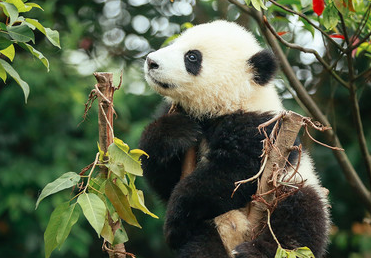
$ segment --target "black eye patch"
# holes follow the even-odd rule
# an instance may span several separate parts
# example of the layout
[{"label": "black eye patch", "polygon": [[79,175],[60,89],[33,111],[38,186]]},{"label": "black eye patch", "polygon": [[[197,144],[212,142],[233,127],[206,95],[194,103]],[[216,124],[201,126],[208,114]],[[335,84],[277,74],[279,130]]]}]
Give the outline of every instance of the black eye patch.
[{"label": "black eye patch", "polygon": [[202,55],[200,51],[196,50],[189,50],[184,56],[184,61],[186,70],[191,74],[196,76],[197,75],[200,73],[202,61]]}]

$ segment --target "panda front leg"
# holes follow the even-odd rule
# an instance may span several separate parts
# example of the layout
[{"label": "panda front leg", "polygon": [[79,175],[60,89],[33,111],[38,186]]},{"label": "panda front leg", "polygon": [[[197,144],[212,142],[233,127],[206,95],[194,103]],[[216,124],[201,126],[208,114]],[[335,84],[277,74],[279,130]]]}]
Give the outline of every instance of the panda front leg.
[{"label": "panda front leg", "polygon": [[186,115],[182,113],[175,112],[171,114],[167,114],[157,119],[147,126],[142,134],[139,145],[139,147],[149,155],[149,159],[142,155],[142,167],[144,172],[144,176],[150,185],[162,199],[166,201],[169,199],[171,192],[175,185],[180,179],[182,158],[188,149],[196,145],[201,134],[201,130],[200,126]]},{"label": "panda front leg", "polygon": [[[292,250],[293,249],[306,246],[310,248],[316,258],[323,257],[328,240],[327,239],[330,221],[327,209],[327,204],[317,191],[312,186],[305,186],[293,195],[288,197],[278,204],[277,208],[272,213],[270,222],[274,233],[277,239],[283,248]],[[266,227],[262,233],[253,241],[243,243],[236,247],[233,252],[236,258],[251,258],[274,257],[278,246],[274,239],[268,227]]]},{"label": "panda front leg", "polygon": [[170,247],[179,253],[179,257],[196,257],[225,258],[229,257],[224,247],[221,239],[214,223],[214,218],[228,211],[244,207],[249,200],[248,197],[237,194],[232,199],[231,197],[234,187],[234,173],[224,173],[220,167],[209,165],[199,165],[193,173],[180,181],[174,189],[168,203],[164,231],[166,240]]}]

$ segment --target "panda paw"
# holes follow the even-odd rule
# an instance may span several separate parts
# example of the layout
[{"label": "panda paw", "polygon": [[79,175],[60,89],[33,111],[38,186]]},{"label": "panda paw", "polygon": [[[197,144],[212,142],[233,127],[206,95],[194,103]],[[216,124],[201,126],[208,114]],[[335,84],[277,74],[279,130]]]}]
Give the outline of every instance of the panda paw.
[{"label": "panda paw", "polygon": [[181,113],[176,112],[171,114],[167,114],[161,117],[153,122],[147,127],[142,135],[140,143],[140,147],[148,153],[147,151],[151,152],[152,148],[154,152],[158,151],[163,153],[169,150],[176,151],[184,151],[196,144],[202,133],[202,129],[196,122],[186,115]]},{"label": "panda paw", "polygon": [[232,257],[237,258],[265,258],[266,256],[259,251],[256,247],[254,242],[244,242],[236,247],[233,251],[232,249]]}]

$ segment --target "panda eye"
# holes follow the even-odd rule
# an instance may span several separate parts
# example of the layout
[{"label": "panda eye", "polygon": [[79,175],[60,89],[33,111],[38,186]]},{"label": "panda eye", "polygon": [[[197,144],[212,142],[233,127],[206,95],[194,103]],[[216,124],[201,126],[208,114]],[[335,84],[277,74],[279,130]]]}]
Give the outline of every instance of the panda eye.
[{"label": "panda eye", "polygon": [[192,53],[188,53],[187,52],[186,57],[189,61],[193,63],[196,62],[198,61],[196,60],[198,60],[196,55]]}]

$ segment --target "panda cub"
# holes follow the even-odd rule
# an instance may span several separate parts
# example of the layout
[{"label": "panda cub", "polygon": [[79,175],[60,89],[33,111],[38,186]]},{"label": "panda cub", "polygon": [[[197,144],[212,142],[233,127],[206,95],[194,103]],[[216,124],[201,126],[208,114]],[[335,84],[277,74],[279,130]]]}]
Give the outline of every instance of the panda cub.
[{"label": "panda cub", "polygon": [[[274,257],[277,245],[267,227],[261,232],[254,232],[253,240],[246,239],[245,235],[254,231],[248,224],[245,213],[240,210],[249,205],[257,187],[256,181],[242,185],[231,198],[235,182],[256,175],[261,165],[262,143],[263,137],[256,128],[284,109],[274,87],[273,81],[277,66],[274,56],[268,51],[261,48],[252,34],[237,24],[225,21],[215,21],[188,29],[170,45],[148,55],[144,65],[145,77],[150,86],[165,98],[168,105],[163,114],[147,126],[142,135],[139,146],[149,154],[149,159],[143,158],[142,163],[144,174],[151,186],[163,200],[167,202],[167,209],[164,232],[167,243],[181,258]],[[325,252],[330,221],[327,208],[328,204],[308,155],[304,153],[301,160],[299,171],[305,185],[294,194],[280,202],[271,217],[271,225],[276,236],[283,248],[292,249],[304,246],[309,247],[317,258],[322,257]],[[194,171],[188,176],[181,178],[184,156],[190,148],[196,148],[197,162]],[[290,155],[290,162],[295,163],[298,155]],[[169,112],[171,104],[178,106],[175,112]]]}]

